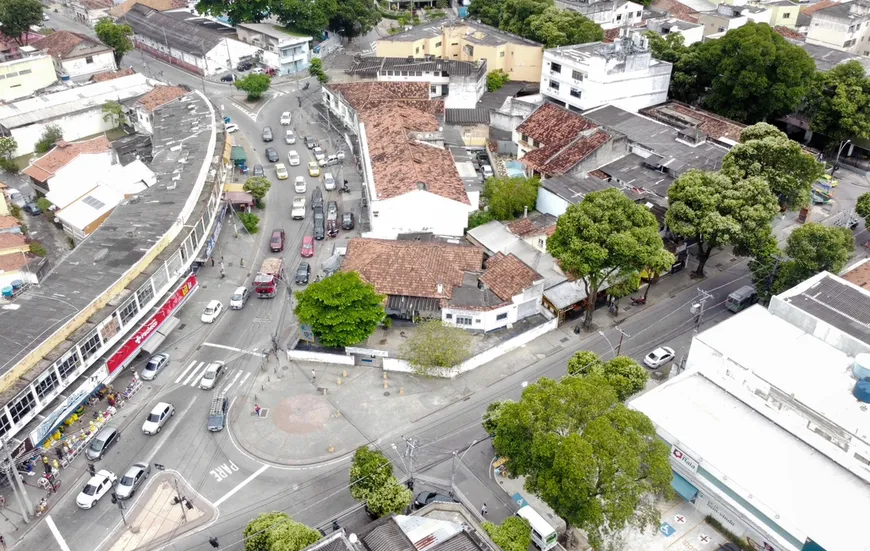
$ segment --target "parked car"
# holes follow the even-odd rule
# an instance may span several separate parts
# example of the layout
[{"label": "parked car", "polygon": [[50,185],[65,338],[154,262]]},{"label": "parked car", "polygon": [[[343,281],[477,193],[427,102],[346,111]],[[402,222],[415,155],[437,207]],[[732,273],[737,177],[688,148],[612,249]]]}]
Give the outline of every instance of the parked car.
[{"label": "parked car", "polygon": [[279,252],[283,251],[285,243],[285,231],[282,229],[275,229],[272,233],[270,239],[270,252]]},{"label": "parked car", "polygon": [[354,229],[355,225],[355,218],[353,212],[343,212],[341,222],[342,229],[346,230],[350,230]]},{"label": "parked car", "polygon": [[213,323],[219,316],[222,313],[223,307],[221,302],[217,300],[211,300],[205,308],[201,317],[201,321],[204,323]]},{"label": "parked car", "polygon": [[314,149],[318,144],[316,140],[311,136],[305,136],[303,139],[305,146],[309,149]]},{"label": "parked car", "polygon": [[331,191],[335,189],[336,185],[335,179],[332,173],[328,172],[323,173],[324,182],[324,186],[327,191]]},{"label": "parked car", "polygon": [[296,136],[293,130],[292,130],[287,129],[285,132],[284,140],[285,138],[285,143],[289,145],[297,143],[296,142]]},{"label": "parked car", "polygon": [[209,390],[213,389],[219,379],[224,374],[225,363],[222,361],[217,361],[209,364],[203,374],[199,386],[200,389]]},{"label": "parked car", "polygon": [[306,182],[303,176],[296,176],[294,183],[294,189],[296,193],[305,193],[307,187]]},{"label": "parked car", "polygon": [[136,491],[145,481],[150,474],[151,470],[150,464],[146,462],[139,462],[131,466],[118,482],[115,492],[118,499],[125,500],[133,496]]},{"label": "parked car", "polygon": [[103,427],[92,440],[86,451],[86,455],[89,460],[94,461],[102,459],[110,448],[120,440],[120,433],[115,427]]},{"label": "parked car", "polygon": [[300,166],[300,158],[298,152],[294,150],[288,151],[288,162],[290,166]]},{"label": "parked car", "polygon": [[652,369],[657,369],[674,359],[675,353],[673,349],[668,347],[659,347],[648,354],[643,360],[644,364]]},{"label": "parked car", "polygon": [[297,269],[295,277],[295,283],[298,285],[304,285],[308,284],[310,275],[310,266],[308,262],[302,262]]},{"label": "parked car", "polygon": [[323,209],[323,201],[322,192],[319,186],[316,186],[312,193],[312,197],[311,204],[313,210]]},{"label": "parked car", "polygon": [[33,216],[37,216],[43,213],[41,210],[35,203],[28,203],[22,208],[25,212]]},{"label": "parked car", "polygon": [[267,147],[265,150],[265,156],[269,162],[278,162],[279,156],[276,150],[272,147]]},{"label": "parked car", "polygon": [[328,219],[326,223],[326,233],[328,237],[333,238],[337,236],[339,232],[338,222],[337,219]]},{"label": "parked car", "polygon": [[283,112],[281,115],[280,120],[280,124],[285,126],[291,124],[291,113],[289,112]]},{"label": "parked car", "polygon": [[272,130],[270,126],[267,126],[263,128],[262,135],[262,140],[265,142],[269,142],[273,141],[273,134]]},{"label": "parked car", "polygon": [[223,82],[234,82],[237,78],[235,74],[231,73],[224,75],[219,79]]},{"label": "parked car", "polygon": [[314,210],[314,236],[315,240],[323,240],[325,237],[325,220],[324,213],[321,207]]},{"label": "parked car", "polygon": [[484,178],[490,178],[494,176],[494,174],[493,170],[491,166],[487,164],[482,164],[481,167],[481,172]]},{"label": "parked car", "polygon": [[230,308],[234,310],[239,310],[243,308],[250,297],[250,292],[245,286],[237,287],[230,299]]},{"label": "parked car", "polygon": [[231,134],[239,130],[239,126],[234,123],[230,123],[225,125],[225,130],[226,132]]},{"label": "parked car", "polygon": [[276,176],[278,180],[284,180],[289,178],[289,174],[286,167],[283,163],[279,163],[275,165],[276,172]]},{"label": "parked car", "polygon": [[319,146],[314,148],[313,147],[312,153],[314,154],[315,160],[320,161],[324,160],[325,158],[325,152]]},{"label": "parked car", "polygon": [[308,163],[308,172],[311,177],[320,177],[320,169],[318,164],[315,160]]},{"label": "parked car", "polygon": [[90,478],[76,499],[77,506],[82,509],[90,509],[106,494],[110,493],[117,479],[115,474],[107,470],[100,470]]},{"label": "parked car", "polygon": [[336,159],[339,161],[343,161],[345,158],[345,154],[343,150],[339,150],[335,155]]},{"label": "parked car", "polygon": [[416,510],[434,502],[452,503],[456,501],[452,497],[432,491],[424,491],[417,494],[413,505]]},{"label": "parked car", "polygon": [[304,236],[300,251],[300,255],[304,258],[308,258],[313,256],[315,251],[314,247],[314,241],[312,236]]},{"label": "parked car", "polygon": [[252,70],[252,74],[264,74],[265,72],[263,68],[261,67],[257,67]]},{"label": "parked car", "polygon": [[253,168],[253,176],[264,176],[264,169],[262,165],[260,164],[256,164]]},{"label": "parked car", "polygon": [[207,419],[207,430],[211,432],[217,432],[223,430],[229,405],[229,401],[227,397],[222,395],[213,399],[210,407]]},{"label": "parked car", "polygon": [[163,353],[159,353],[152,355],[142,372],[141,377],[144,380],[148,381],[152,380],[166,367],[170,364],[170,358],[169,354]]},{"label": "parked car", "polygon": [[336,165],[341,163],[341,161],[337,155],[330,155],[325,158],[319,161],[319,165],[323,167]]},{"label": "parked car", "polygon": [[329,201],[327,204],[327,220],[337,220],[338,214],[338,207],[336,201]]},{"label": "parked car", "polygon": [[154,406],[143,424],[142,429],[143,433],[149,435],[155,435],[160,432],[162,428],[175,413],[175,407],[166,402],[160,402]]},{"label": "parked car", "polygon": [[248,61],[242,61],[237,64],[237,70],[240,71],[246,71],[252,68],[254,64]]}]

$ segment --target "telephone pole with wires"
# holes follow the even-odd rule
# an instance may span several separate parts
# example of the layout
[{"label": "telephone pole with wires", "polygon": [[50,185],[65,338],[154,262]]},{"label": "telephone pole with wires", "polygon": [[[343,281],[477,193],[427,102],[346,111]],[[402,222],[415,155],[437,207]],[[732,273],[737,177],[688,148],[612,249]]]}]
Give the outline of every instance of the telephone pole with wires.
[{"label": "telephone pole with wires", "polygon": [[712,294],[699,288],[697,290],[699,294],[696,302],[693,303],[690,311],[696,315],[695,320],[694,333],[698,332],[703,316],[706,301],[712,298]]},{"label": "telephone pole with wires", "polygon": [[628,334],[624,331],[618,326],[615,326],[615,328],[620,334],[620,339],[617,347],[616,354],[618,356],[619,356],[621,351],[621,347],[623,343],[623,339],[626,338],[630,339],[631,335]]},{"label": "telephone pole with wires", "polygon": [[[404,452],[400,457],[408,475],[407,487],[413,491],[414,483],[414,464],[419,446],[419,441],[417,438],[411,437],[410,438],[402,436],[402,438],[406,444]],[[405,459],[407,459],[407,463],[405,463]]]}]

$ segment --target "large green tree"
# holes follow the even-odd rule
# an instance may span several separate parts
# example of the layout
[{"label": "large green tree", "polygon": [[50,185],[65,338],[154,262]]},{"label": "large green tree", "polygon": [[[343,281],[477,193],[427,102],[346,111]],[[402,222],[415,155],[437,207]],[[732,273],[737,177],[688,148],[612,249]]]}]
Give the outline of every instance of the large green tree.
[{"label": "large green tree", "polygon": [[282,24],[296,31],[306,33],[318,38],[329,25],[330,17],[339,10],[336,0],[276,0],[272,6],[272,11]]},{"label": "large green tree", "polygon": [[288,514],[281,512],[267,512],[260,515],[247,524],[243,532],[245,540],[245,551],[299,551],[319,541],[322,537],[320,532],[295,521]]},{"label": "large green tree", "polygon": [[365,502],[368,509],[374,516],[379,517],[394,513],[401,513],[405,511],[413,497],[409,489],[399,483],[393,474],[392,465],[382,452],[371,449],[367,446],[362,446],[355,451],[350,470],[350,490],[353,498]]},{"label": "large green tree", "polygon": [[478,20],[485,24],[498,28],[500,24],[502,7],[505,0],[473,0],[468,8],[469,17],[473,19]]},{"label": "large green tree", "polygon": [[446,324],[437,319],[419,323],[412,334],[403,344],[401,348],[402,355],[419,374],[436,374],[442,370],[451,368],[463,362],[470,356],[472,337],[468,331],[452,325]]},{"label": "large green tree", "polygon": [[617,356],[606,362],[600,359],[598,355],[590,351],[578,351],[568,362],[568,374],[575,376],[585,376],[594,375],[599,376],[610,385],[615,392],[620,401],[624,401],[644,388],[648,379],[648,375],[645,369],[629,356]]},{"label": "large green tree", "polygon": [[318,282],[313,283],[304,290],[296,292],[297,304],[294,311],[301,323],[312,325],[314,333],[322,344],[331,347],[349,346],[361,342],[372,334],[385,315],[383,304],[385,297],[376,293],[374,287],[362,281],[356,272],[338,272]]},{"label": "large green tree", "polygon": [[134,46],[131,38],[134,33],[132,27],[126,24],[113,22],[111,19],[105,18],[98,21],[94,28],[96,34],[100,41],[113,50],[116,65],[120,66],[121,61],[125,54],[133,50]]},{"label": "large green tree", "polygon": [[272,10],[275,0],[246,0],[242,1],[226,0],[198,0],[196,4],[195,9],[200,13],[217,17],[225,15],[227,16],[231,24],[235,25],[239,23],[254,22],[259,22],[268,17]]},{"label": "large green tree", "polygon": [[651,51],[655,58],[666,62],[675,63],[679,61],[688,51],[688,47],[684,45],[685,37],[680,33],[670,33],[663,36],[655,31],[649,31],[644,34],[648,38]]},{"label": "large green tree", "polygon": [[666,223],[672,234],[696,241],[699,262],[696,272],[698,276],[704,276],[704,267],[714,248],[732,244],[738,252],[751,252],[767,242],[771,232],[771,222],[779,210],[778,202],[763,178],[733,179],[721,173],[690,170],[679,178],[668,190],[669,207],[666,216]]},{"label": "large green tree", "polygon": [[381,14],[376,3],[369,0],[342,0],[337,10],[331,14],[329,21],[329,29],[350,40],[366,34],[374,28],[382,18]]},{"label": "large green tree", "polygon": [[836,66],[827,72],[818,74],[816,85],[807,99],[807,111],[811,116],[811,129],[839,142],[852,138],[870,138],[870,79],[866,75],[864,68],[856,59]]},{"label": "large green tree", "polygon": [[617,189],[609,189],[601,191],[589,193],[581,203],[570,206],[558,220],[556,230],[547,242],[548,250],[559,262],[562,269],[583,282],[587,297],[584,324],[588,330],[592,327],[597,296],[603,285],[618,283],[632,272],[639,272],[663,247],[656,218],[647,208],[630,200],[627,196]]},{"label": "large green tree", "polygon": [[543,14],[545,10],[553,5],[553,0],[505,0],[501,7],[500,26],[501,29],[520,36],[531,39],[534,35],[531,25],[532,19],[536,16]]},{"label": "large green tree", "polygon": [[269,88],[271,84],[271,76],[264,74],[251,73],[243,78],[234,81],[234,87],[247,93],[247,100],[254,101],[262,97]]},{"label": "large green tree", "polygon": [[870,227],[870,193],[865,193],[858,197],[855,209],[857,214],[865,220],[865,225]]},{"label": "large green tree", "polygon": [[61,126],[57,124],[52,123],[45,126],[39,139],[34,145],[34,151],[38,154],[42,154],[47,152],[53,148],[57,142],[63,139],[63,130]]},{"label": "large green tree", "polygon": [[0,3],[0,24],[5,35],[14,39],[20,45],[26,45],[26,37],[30,27],[41,23],[43,18],[43,4],[38,0],[2,0]]},{"label": "large green tree", "polygon": [[507,518],[499,525],[486,521],[482,525],[482,527],[497,546],[503,551],[527,551],[531,543],[531,527],[525,519],[515,516]]},{"label": "large green tree", "polygon": [[755,176],[761,177],[766,180],[772,193],[776,196],[783,207],[791,209],[807,206],[810,202],[810,191],[812,184],[824,174],[824,165],[816,160],[814,156],[804,151],[802,147],[774,126],[766,123],[758,123],[742,131],[739,145],[735,145],[723,159],[722,171],[733,179],[742,179]]},{"label": "large green tree", "polygon": [[506,464],[512,474],[526,476],[526,489],[542,498],[568,526],[581,528],[589,535],[590,543],[598,549],[611,536],[630,524],[644,527],[657,525],[660,517],[651,498],[672,495],[668,447],[657,437],[653,424],[645,415],[624,406],[608,383],[593,373],[584,377],[566,377],[558,382],[544,378],[526,388],[519,402],[505,404],[493,442],[497,453],[511,460]]},{"label": "large green tree", "polygon": [[493,177],[486,180],[484,187],[483,196],[486,200],[490,213],[498,220],[511,220],[524,213],[525,209],[532,211],[535,207],[540,179],[536,177],[532,178],[518,177],[513,178],[507,177]]},{"label": "large green tree", "polygon": [[543,44],[547,48],[551,48],[600,41],[604,38],[604,31],[599,25],[578,12],[571,10],[557,8],[552,6],[547,8],[542,12],[529,18],[529,26],[533,39]]},{"label": "large green tree", "polygon": [[268,178],[261,176],[252,176],[254,177],[247,178],[243,186],[244,190],[251,194],[256,201],[260,205],[266,196],[271,187],[271,183]]},{"label": "large green tree", "polygon": [[777,270],[775,282],[771,292],[777,294],[784,291],[822,271],[837,273],[844,268],[855,249],[855,240],[850,230],[844,227],[826,226],[816,223],[808,223],[794,230],[788,238],[785,252],[788,258]]}]

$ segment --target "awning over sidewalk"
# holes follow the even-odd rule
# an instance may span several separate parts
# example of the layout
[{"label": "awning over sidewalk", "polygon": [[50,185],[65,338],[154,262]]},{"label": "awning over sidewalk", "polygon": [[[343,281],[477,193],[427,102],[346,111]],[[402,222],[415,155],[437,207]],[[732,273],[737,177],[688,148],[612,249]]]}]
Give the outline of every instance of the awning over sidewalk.
[{"label": "awning over sidewalk", "polygon": [[698,489],[675,471],[672,480],[672,486],[678,495],[687,501],[692,502],[694,501],[698,493]]},{"label": "awning over sidewalk", "polygon": [[142,351],[150,355],[155,353],[169,335],[180,323],[179,318],[173,316],[165,321],[157,331],[149,337],[147,341],[142,346]]},{"label": "awning over sidewalk", "polygon": [[227,202],[233,205],[253,205],[254,201],[253,197],[250,193],[244,192],[226,192],[226,198]]}]

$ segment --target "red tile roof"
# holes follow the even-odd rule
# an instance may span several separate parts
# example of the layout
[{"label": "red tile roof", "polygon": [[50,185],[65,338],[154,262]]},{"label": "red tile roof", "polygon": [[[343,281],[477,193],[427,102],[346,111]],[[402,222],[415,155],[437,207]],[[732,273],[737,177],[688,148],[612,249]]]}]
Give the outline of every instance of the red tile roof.
[{"label": "red tile roof", "polygon": [[0,229],[9,229],[21,226],[20,225],[20,221],[16,218],[12,216],[0,216]]},{"label": "red tile roof", "polygon": [[87,141],[70,143],[63,141],[58,142],[52,150],[26,168],[22,172],[39,182],[47,182],[60,169],[81,154],[94,154],[110,150],[110,143],[104,135]]},{"label": "red tile roof", "polygon": [[28,244],[27,238],[24,235],[15,233],[0,233],[0,251],[13,248],[17,248]]},{"label": "red tile roof", "polygon": [[90,79],[90,81],[95,82],[102,82],[111,80],[125,76],[135,74],[135,70],[131,68],[120,69],[122,70],[104,72],[93,75]]},{"label": "red tile roof", "polygon": [[186,94],[187,90],[177,86],[157,86],[149,92],[144,95],[137,101],[137,105],[141,106],[147,111],[151,112],[155,109],[165,104]]},{"label": "red tile roof", "polygon": [[546,224],[542,225],[536,224],[532,218],[528,217],[523,217],[518,220],[508,223],[506,227],[512,233],[523,239],[538,235],[552,235],[556,227],[556,220],[553,216],[551,224],[549,219]]},{"label": "red tile roof", "polygon": [[866,290],[870,291],[870,261],[867,261],[843,275],[843,279],[863,288]]},{"label": "red tile roof", "polygon": [[773,29],[782,36],[786,38],[803,41],[807,38],[804,35],[790,28],[782,26],[777,26]]},{"label": "red tile roof", "polygon": [[28,253],[20,254],[16,253],[14,254],[0,255],[0,272],[13,272],[18,270],[25,266],[33,257]]},{"label": "red tile roof", "polygon": [[328,85],[327,89],[339,93],[353,108],[359,112],[379,107],[385,104],[401,103],[434,115],[444,112],[443,100],[429,100],[429,83],[423,82],[355,82],[351,83],[340,83]]},{"label": "red tile roof", "polygon": [[545,103],[529,116],[517,129],[525,142],[527,136],[533,139],[535,149],[525,154],[520,160],[529,167],[548,176],[563,174],[611,139],[610,135],[595,123],[579,115],[553,104]]},{"label": "red tile roof", "polygon": [[500,298],[505,301],[510,301],[512,297],[520,294],[526,289],[543,278],[513,254],[505,255],[500,252],[487,260],[485,273],[478,279]]},{"label": "red tile roof", "polygon": [[818,11],[840,3],[839,1],[835,0],[822,0],[814,4],[800,9],[800,13],[810,16]]},{"label": "red tile roof", "polygon": [[86,9],[90,10],[94,10],[110,8],[114,5],[113,0],[78,0]]},{"label": "red tile roof", "polygon": [[158,11],[163,11],[188,7],[188,2],[185,0],[128,0],[114,6],[109,10],[109,14],[114,17],[120,17],[126,14],[136,3],[141,4]]},{"label": "red tile roof", "polygon": [[675,0],[653,0],[650,6],[668,12],[672,17],[689,22],[696,23],[698,22],[698,12],[694,10],[690,7]]},{"label": "red tile roof", "polygon": [[[434,242],[401,241],[359,238],[348,241],[346,256],[342,266],[342,271],[356,271],[366,281],[373,285],[380,294],[430,298],[449,299],[455,287],[461,286],[465,272],[481,272],[483,263],[483,250],[475,246],[465,246]],[[438,284],[442,284],[442,292],[438,292]]]},{"label": "red tile roof", "polygon": [[[640,110],[641,114],[673,126],[687,126],[678,119],[685,117],[684,121],[690,119],[697,121],[697,125],[691,125],[714,139],[726,138],[737,142],[746,125],[694,107],[675,101],[670,101]],[[676,112],[676,117],[667,111]]]},{"label": "red tile roof", "polygon": [[84,35],[63,30],[60,30],[30,44],[36,49],[46,52],[53,57],[60,59],[64,59],[78,46],[83,43],[88,47],[87,55],[104,51],[112,51],[109,47],[96,40]]}]

